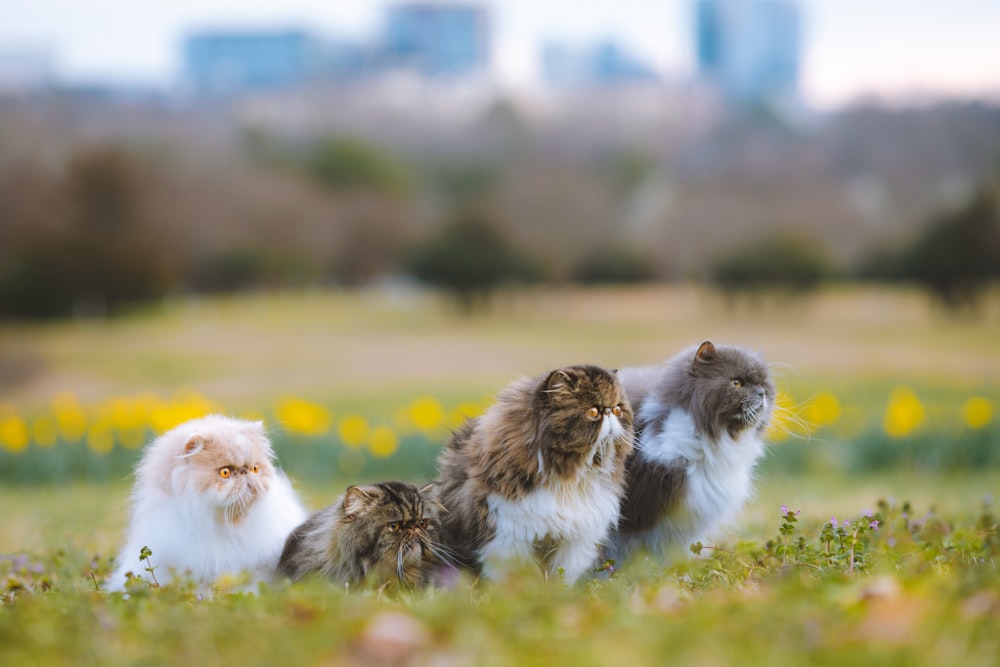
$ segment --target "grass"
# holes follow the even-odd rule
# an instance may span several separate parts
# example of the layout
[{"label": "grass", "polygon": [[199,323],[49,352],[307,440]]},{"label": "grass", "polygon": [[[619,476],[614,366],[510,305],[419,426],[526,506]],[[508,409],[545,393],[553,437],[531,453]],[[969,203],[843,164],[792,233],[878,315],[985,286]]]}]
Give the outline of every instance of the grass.
[{"label": "grass", "polygon": [[[400,292],[269,294],[192,301],[177,300],[112,321],[0,326],[0,485],[0,665],[218,664],[239,661],[243,665],[578,664],[995,665],[1000,651],[1000,580],[996,513],[983,499],[1000,495],[1000,429],[997,418],[975,430],[962,422],[962,407],[973,394],[1000,406],[1000,355],[996,343],[996,308],[977,321],[941,317],[917,292],[836,288],[796,303],[770,302],[732,312],[698,288],[552,290],[503,295],[493,313],[462,320],[433,295]],[[498,587],[464,580],[452,589],[409,592],[346,591],[318,582],[273,587],[253,597],[226,593],[200,600],[181,587],[142,590],[127,601],[97,589],[122,538],[128,505],[128,472],[139,451],[125,447],[125,431],[42,446],[33,430],[23,451],[10,448],[11,423],[49,414],[55,395],[76,396],[92,425],[114,416],[115,400],[153,393],[168,403],[177,392],[194,391],[233,413],[261,412],[273,430],[279,459],[313,509],[330,503],[348,484],[389,478],[428,479],[447,424],[422,429],[397,423],[398,413],[420,397],[434,397],[445,413],[465,402],[480,404],[512,378],[568,363],[591,362],[616,367],[654,362],[705,338],[759,348],[779,369],[779,383],[800,409],[824,393],[838,398],[841,415],[829,424],[775,443],[759,474],[757,495],[730,534],[694,559],[621,564],[613,577],[568,588],[527,574]],[[340,441],[345,416],[396,428],[399,450],[386,458]],[[316,435],[305,435],[277,417],[277,404],[287,396],[306,398],[330,422]],[[900,385],[919,395],[919,407],[902,406],[905,434],[889,437],[882,422]],[[880,520],[880,530],[852,533],[868,509]],[[832,517],[853,522],[851,533],[823,532]]]},{"label": "grass", "polygon": [[[898,474],[860,479],[817,476],[768,477],[735,533],[699,558],[683,558],[670,566],[641,560],[625,565],[609,579],[568,587],[525,574],[498,586],[464,580],[449,590],[385,593],[345,590],[317,581],[273,587],[253,596],[223,593],[200,600],[182,588],[141,589],[129,600],[97,590],[94,581],[109,572],[108,554],[119,545],[128,486],[82,484],[53,489],[0,490],[0,500],[8,517],[0,553],[17,552],[0,560],[0,661],[4,664],[215,664],[237,660],[244,665],[385,664],[657,664],[682,661],[697,664],[750,664],[993,665],[1000,646],[995,630],[1000,614],[1000,537],[992,507],[983,504],[983,496],[1000,490],[1000,473],[990,472],[943,477]],[[880,522],[878,530],[866,530],[852,543],[852,529],[823,542],[823,526],[832,514],[855,525],[869,507]],[[304,489],[314,506],[328,502],[341,490],[339,482]],[[790,508],[784,515],[777,505],[779,499]]]}]

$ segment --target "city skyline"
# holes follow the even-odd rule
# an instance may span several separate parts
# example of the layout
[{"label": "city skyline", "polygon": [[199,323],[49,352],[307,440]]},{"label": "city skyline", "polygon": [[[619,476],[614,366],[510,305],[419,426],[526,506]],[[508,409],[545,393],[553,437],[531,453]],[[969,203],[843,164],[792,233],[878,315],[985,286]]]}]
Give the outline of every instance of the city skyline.
[{"label": "city skyline", "polygon": [[[178,82],[181,72],[180,46],[186,34],[204,28],[246,27],[301,28],[349,38],[368,38],[378,33],[387,1],[365,0],[349,3],[324,3],[313,0],[287,0],[281,3],[226,0],[178,0],[167,5],[149,1],[89,0],[85,8],[69,0],[33,0],[31,4],[0,0],[0,50],[35,49],[51,54],[56,80],[72,83],[146,84],[165,88]],[[1000,93],[1000,50],[993,45],[995,32],[1000,28],[1000,4],[986,0],[956,0],[945,7],[931,0],[883,0],[876,4],[855,0],[800,0],[804,21],[802,91],[807,100],[821,107],[839,105],[864,94],[888,97],[919,94],[977,96]],[[491,10],[494,29],[493,71],[501,82],[510,86],[532,86],[540,80],[539,50],[545,43],[554,41],[582,45],[610,39],[625,46],[670,80],[693,76],[693,12],[690,0],[616,0],[580,4],[564,0],[536,3],[525,0],[478,2]]]}]

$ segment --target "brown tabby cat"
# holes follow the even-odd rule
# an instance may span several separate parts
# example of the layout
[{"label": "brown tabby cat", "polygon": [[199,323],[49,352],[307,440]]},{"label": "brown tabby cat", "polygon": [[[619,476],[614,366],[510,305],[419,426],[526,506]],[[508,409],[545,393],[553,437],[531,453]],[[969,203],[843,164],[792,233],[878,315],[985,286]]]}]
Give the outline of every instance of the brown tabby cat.
[{"label": "brown tabby cat", "polygon": [[279,573],[296,580],[312,572],[317,572],[333,580],[348,584],[368,583],[378,585],[396,580],[411,587],[429,583],[437,566],[448,561],[439,542],[439,504],[431,492],[432,484],[419,488],[409,483],[390,481],[367,486],[350,486],[339,500],[311,516],[288,536],[278,566]]},{"label": "brown tabby cat", "polygon": [[492,579],[500,578],[511,561],[526,561],[538,554],[549,573],[561,572],[569,584],[596,565],[599,547],[618,520],[620,500],[624,489],[626,459],[632,451],[632,411],[615,373],[595,366],[585,365],[559,369],[537,378],[527,378],[514,382],[502,391],[496,403],[481,417],[469,421],[457,431],[439,459],[440,477],[439,496],[448,511],[441,519],[446,543],[461,565]]}]

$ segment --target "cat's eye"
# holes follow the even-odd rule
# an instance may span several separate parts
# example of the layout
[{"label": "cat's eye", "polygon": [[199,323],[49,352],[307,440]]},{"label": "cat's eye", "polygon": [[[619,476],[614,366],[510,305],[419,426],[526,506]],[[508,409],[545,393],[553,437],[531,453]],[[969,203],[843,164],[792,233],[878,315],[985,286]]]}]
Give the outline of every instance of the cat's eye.
[{"label": "cat's eye", "polygon": [[426,529],[428,523],[426,519],[420,519],[417,523],[420,529]]},{"label": "cat's eye", "polygon": [[612,408],[612,414],[616,417],[621,417],[622,413],[622,409],[620,405],[617,405]]},{"label": "cat's eye", "polygon": [[735,378],[731,380],[731,384],[735,387],[740,389],[743,385],[743,381],[739,379]]},{"label": "cat's eye", "polygon": [[587,411],[587,415],[592,419],[597,419],[600,413],[599,407],[592,407]]},{"label": "cat's eye", "polygon": [[250,467],[251,472],[255,473],[255,474],[259,473],[260,468],[258,464],[255,464]]},{"label": "cat's eye", "polygon": [[401,521],[391,521],[387,523],[387,526],[391,532],[399,532],[401,525]]},{"label": "cat's eye", "polygon": [[218,469],[218,476],[223,479],[227,479],[231,476],[232,472],[232,468],[228,466],[225,466]]}]

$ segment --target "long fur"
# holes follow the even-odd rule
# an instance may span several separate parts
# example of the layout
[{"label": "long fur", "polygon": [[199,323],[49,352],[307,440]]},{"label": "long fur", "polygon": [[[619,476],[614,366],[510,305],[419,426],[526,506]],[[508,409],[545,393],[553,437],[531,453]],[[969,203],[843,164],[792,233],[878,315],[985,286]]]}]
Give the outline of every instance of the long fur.
[{"label": "long fur", "polygon": [[493,406],[480,418],[469,421],[456,432],[439,459],[439,494],[447,511],[442,520],[446,543],[462,566],[493,579],[501,579],[511,562],[528,561],[539,555],[548,573],[562,572],[565,581],[574,582],[598,561],[599,547],[617,521],[625,477],[625,461],[632,450],[632,410],[614,373],[595,366],[574,366],[556,370],[540,377],[520,379],[504,389]]},{"label": "long fur", "polygon": [[[136,480],[132,495],[131,521],[126,542],[116,561],[116,570],[107,583],[110,590],[124,590],[127,571],[152,581],[139,557],[141,547],[150,547],[155,579],[163,585],[177,575],[190,576],[201,588],[208,588],[223,575],[249,572],[255,581],[267,579],[275,568],[287,535],[307,516],[288,479],[273,466],[273,453],[261,424],[214,415],[181,424],[148,445],[136,470]],[[232,473],[224,480],[218,471],[227,465]]]},{"label": "long fur", "polygon": [[709,342],[685,350],[663,365],[623,370],[620,374],[625,389],[637,412],[636,452],[628,461],[629,483],[609,555],[622,560],[641,549],[663,557],[672,549],[688,547],[692,542],[706,540],[731,521],[753,493],[753,468],[766,451],[764,439],[774,405],[775,390],[766,364],[759,355],[735,346],[716,346]]},{"label": "long fur", "polygon": [[412,587],[431,583],[438,568],[447,565],[451,559],[439,540],[439,513],[441,508],[429,485],[421,488],[409,483],[392,481],[362,487],[352,486],[334,503],[315,513],[289,535],[280,558],[279,573],[294,580],[315,572],[336,582],[351,585],[365,583],[376,586],[396,581]]}]

